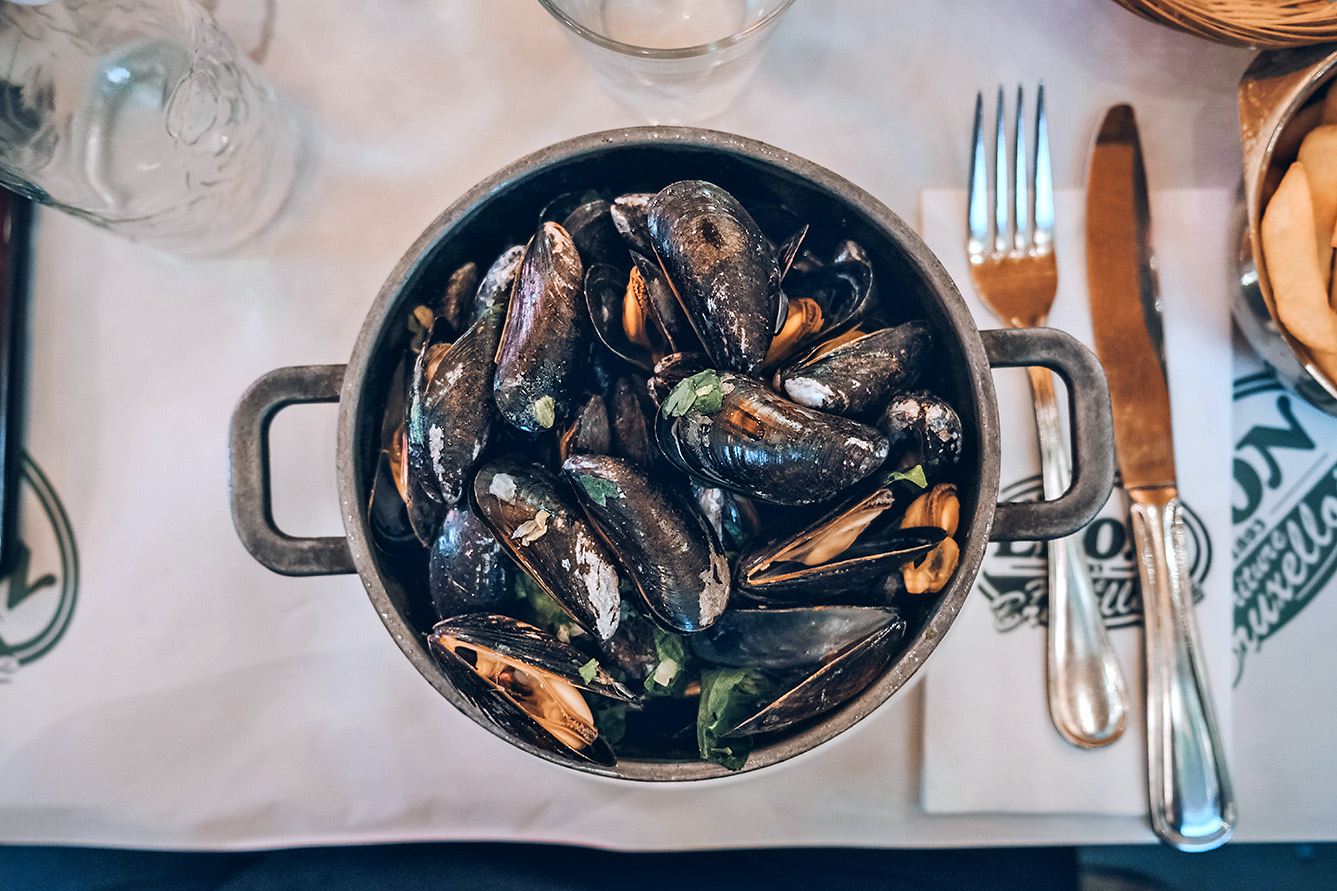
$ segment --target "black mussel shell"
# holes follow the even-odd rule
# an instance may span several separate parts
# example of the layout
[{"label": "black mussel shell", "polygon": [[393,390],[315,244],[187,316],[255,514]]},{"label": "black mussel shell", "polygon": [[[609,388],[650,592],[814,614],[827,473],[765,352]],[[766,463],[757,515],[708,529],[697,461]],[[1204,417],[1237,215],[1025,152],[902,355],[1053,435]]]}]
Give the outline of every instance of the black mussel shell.
[{"label": "black mussel shell", "polygon": [[806,298],[814,300],[822,309],[824,324],[822,335],[825,338],[853,327],[861,321],[874,287],[873,267],[866,259],[848,259],[810,268],[792,267],[785,281],[785,292],[790,299]]},{"label": "black mussel shell", "polygon": [[[429,376],[425,361],[420,361],[415,369],[415,383],[410,395],[406,433],[406,456],[411,471],[431,497],[449,507],[460,499],[469,476],[490,439],[496,414],[490,395],[493,388],[492,357],[496,350],[502,328],[502,310],[494,307],[477,320],[445,353]],[[419,359],[426,358],[436,336],[435,332]]]},{"label": "black mussel shell", "polygon": [[529,434],[564,426],[574,410],[588,370],[592,330],[583,294],[584,266],[572,238],[558,223],[546,222],[529,242],[512,295],[497,353],[493,393],[498,410],[510,425]]},{"label": "black mussel shell", "polygon": [[648,207],[650,199],[654,197],[654,193],[630,193],[615,198],[610,208],[610,216],[616,229],[630,249],[648,257],[653,254],[650,237],[648,219]]},{"label": "black mussel shell", "polygon": [[656,407],[651,399],[646,380],[636,375],[626,375],[617,380],[609,396],[609,411],[611,430],[611,441],[608,453],[620,457],[647,468],[662,463],[662,456],[654,440],[653,426]]},{"label": "black mussel shell", "polygon": [[428,588],[438,619],[446,619],[469,612],[505,612],[515,603],[512,562],[487,525],[462,502],[447,512],[428,556]]},{"label": "black mussel shell", "polygon": [[616,629],[620,616],[619,576],[611,556],[578,507],[571,503],[562,482],[542,466],[511,458],[498,458],[483,465],[475,475],[472,491],[474,508],[510,555],[583,628],[600,639],[607,639]]},{"label": "black mussel shell", "polygon": [[649,615],[667,629],[682,633],[696,632],[711,625],[726,608],[730,590],[730,573],[727,559],[707,522],[696,508],[679,495],[650,478],[644,470],[624,460],[610,456],[580,455],[567,459],[562,467],[582,500],[584,508],[637,589]]},{"label": "black mussel shell", "polygon": [[[428,636],[429,649],[440,668],[457,690],[505,731],[543,749],[567,757],[611,766],[617,761],[609,746],[596,736],[590,743],[574,747],[560,739],[524,708],[512,692],[475,670],[479,651],[490,653],[536,678],[555,678],[555,683],[626,702],[634,701],[634,696],[601,667],[595,667],[593,677],[587,682],[580,672],[590,663],[583,653],[532,626],[504,615],[475,613],[439,622]],[[595,733],[591,714],[581,720],[586,731]]]},{"label": "black mussel shell", "polygon": [[449,278],[436,310],[437,316],[446,320],[454,332],[461,332],[471,318],[472,303],[479,281],[479,270],[477,264],[468,262],[456,269]]},{"label": "black mussel shell", "polygon": [[755,506],[744,496],[726,489],[692,484],[689,489],[702,513],[728,552],[739,552],[747,546],[761,530],[761,520]]},{"label": "black mussel shell", "polygon": [[626,331],[625,322],[628,311],[639,315],[639,324],[646,332],[651,344],[662,337],[657,330],[657,320],[644,287],[634,288],[625,272],[608,263],[596,263],[588,268],[585,278],[584,290],[587,307],[597,338],[607,349],[620,358],[647,371],[653,368],[656,360],[650,346],[632,340]]},{"label": "black mussel shell", "polygon": [[712,664],[742,668],[756,668],[781,672],[820,665],[857,642],[888,627],[904,628],[905,623],[896,608],[873,606],[812,606],[774,609],[728,609],[712,627],[688,638],[688,645],[696,656]]},{"label": "black mussel shell", "polygon": [[499,255],[483,276],[477,288],[471,313],[472,320],[480,317],[489,307],[499,304],[504,307],[508,305],[525,251],[525,245],[516,245],[509,248]]},{"label": "black mussel shell", "polygon": [[589,398],[572,423],[559,439],[558,455],[563,460],[573,454],[606,454],[610,451],[611,433],[609,417],[604,398],[596,394]]},{"label": "black mussel shell", "polygon": [[901,520],[909,506],[927,490],[915,481],[889,471],[875,476],[814,521],[808,521],[756,544],[738,556],[736,575],[739,586],[751,600],[766,603],[813,603],[843,599],[853,590],[874,588],[874,582],[881,576],[896,569],[907,560],[926,553],[946,535],[940,530],[900,529]]},{"label": "black mussel shell", "polygon": [[804,239],[809,229],[808,225],[804,224],[776,248],[776,253],[782,280],[788,273],[799,253]]},{"label": "black mussel shell", "polygon": [[643,281],[649,305],[653,313],[656,330],[664,341],[663,354],[699,348],[700,344],[661,267],[653,255],[632,252],[633,262]]},{"label": "black mussel shell", "polygon": [[961,420],[952,405],[926,389],[894,394],[876,425],[888,438],[890,448],[888,466],[906,470],[918,463],[933,480],[946,480],[949,472],[960,460],[964,444],[964,434]]},{"label": "black mussel shell", "polygon": [[806,406],[844,415],[855,415],[886,404],[893,391],[914,385],[927,361],[933,345],[932,330],[926,322],[916,320],[871,332],[828,349],[820,345],[781,371],[778,376],[782,391],[792,400]]},{"label": "black mussel shell", "polygon": [[[789,505],[809,504],[828,500],[875,472],[887,456],[887,440],[874,429],[852,420],[814,410],[784,399],[755,380],[725,371],[719,375],[722,397],[719,409],[708,414],[694,406],[675,417],[672,392],[657,414],[656,434],[660,447],[671,462],[693,476],[767,502]],[[693,378],[684,380],[678,387],[693,386]]]},{"label": "black mussel shell", "polygon": [[601,198],[584,203],[575,209],[561,223],[571,236],[586,266],[598,263],[607,263],[622,267],[627,267],[629,256],[628,248],[616,228],[610,212],[611,203]]},{"label": "black mussel shell", "polygon": [[407,505],[399,490],[394,474],[394,465],[389,451],[382,449],[378,456],[376,472],[369,501],[368,521],[374,542],[387,554],[402,555],[418,551],[421,546],[409,517]]},{"label": "black mussel shell", "polygon": [[772,337],[783,317],[779,267],[773,248],[752,218],[731,194],[712,183],[692,180],[670,184],[650,199],[648,220],[652,245],[669,283],[708,354],[718,367],[754,374],[762,367]]},{"label": "black mussel shell", "polygon": [[778,731],[804,720],[816,717],[844,703],[865,689],[887,669],[897,651],[897,645],[905,635],[905,622],[899,622],[888,626],[854,644],[733,729],[728,735],[746,735]]}]

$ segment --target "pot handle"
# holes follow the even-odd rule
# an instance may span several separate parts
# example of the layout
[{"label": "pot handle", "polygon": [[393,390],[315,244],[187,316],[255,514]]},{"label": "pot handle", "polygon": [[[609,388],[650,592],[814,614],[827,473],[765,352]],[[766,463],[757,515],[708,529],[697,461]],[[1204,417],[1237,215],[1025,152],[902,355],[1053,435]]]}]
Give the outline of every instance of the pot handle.
[{"label": "pot handle", "polygon": [[1077,340],[1061,330],[1049,328],[995,329],[979,332],[992,367],[1042,366],[1058,373],[1066,383],[1071,428],[1073,478],[1067,491],[1057,499],[1047,501],[998,503],[990,536],[995,541],[1050,540],[1074,533],[1093,520],[1112,493],[1115,471],[1111,401],[1104,370],[1093,353]]},{"label": "pot handle", "polygon": [[279,411],[291,405],[338,402],[346,365],[314,365],[277,368],[255,381],[240,398],[231,418],[229,438],[229,489],[234,526],[243,545],[259,563],[280,574],[298,576],[345,574],[357,571],[345,537],[294,537],[279,530],[273,518],[268,436],[271,423]]}]

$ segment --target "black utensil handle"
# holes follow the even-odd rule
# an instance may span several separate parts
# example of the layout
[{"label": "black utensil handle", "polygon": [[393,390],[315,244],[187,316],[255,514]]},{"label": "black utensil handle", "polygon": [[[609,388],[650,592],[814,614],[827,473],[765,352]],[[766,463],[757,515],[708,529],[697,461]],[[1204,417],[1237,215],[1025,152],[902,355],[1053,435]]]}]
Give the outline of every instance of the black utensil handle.
[{"label": "black utensil handle", "polygon": [[1056,372],[1066,383],[1071,424],[1072,478],[1068,491],[1054,501],[998,503],[990,536],[995,541],[1048,540],[1071,534],[1088,524],[1105,504],[1113,488],[1115,469],[1112,411],[1108,385],[1102,366],[1090,350],[1065,332],[1049,328],[985,330],[980,333],[991,367],[1041,366]]},{"label": "black utensil handle", "polygon": [[19,536],[19,475],[26,422],[28,312],[31,295],[30,272],[33,206],[29,200],[0,187],[0,578],[10,574]]},{"label": "black utensil handle", "polygon": [[338,402],[346,365],[319,365],[277,368],[254,382],[242,396],[232,414],[229,444],[229,488],[234,525],[244,546],[258,562],[277,573],[294,576],[345,574],[357,571],[345,537],[295,537],[280,531],[273,519],[268,437],[271,422],[280,410],[293,405]]}]

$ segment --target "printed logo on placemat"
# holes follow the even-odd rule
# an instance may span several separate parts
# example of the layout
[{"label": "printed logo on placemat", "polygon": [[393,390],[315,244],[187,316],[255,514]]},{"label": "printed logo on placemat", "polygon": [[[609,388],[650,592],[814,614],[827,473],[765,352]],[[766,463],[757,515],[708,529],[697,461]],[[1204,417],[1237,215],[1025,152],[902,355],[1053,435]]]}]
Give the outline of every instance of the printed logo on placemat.
[{"label": "printed logo on placemat", "polygon": [[1233,470],[1235,489],[1232,511],[1233,531],[1234,647],[1237,659],[1236,685],[1242,676],[1246,655],[1261,650],[1264,642],[1287,624],[1321,591],[1337,569],[1337,455],[1330,445],[1332,430],[1320,431],[1333,420],[1283,389],[1271,371],[1244,376],[1234,381],[1235,415],[1249,420],[1250,426],[1235,443]]},{"label": "printed logo on placemat", "polygon": [[[1134,558],[1132,533],[1122,497],[1116,492],[1100,515],[1078,534],[1107,629],[1141,624],[1142,606]],[[1045,542],[991,542],[978,581],[979,588],[990,602],[996,630],[1006,632],[1025,625],[1039,626],[1048,624],[1048,548]],[[1199,518],[1186,503],[1183,507],[1186,549],[1191,579],[1200,586],[1209,571],[1213,552],[1206,529]],[[1001,489],[999,501],[1035,501],[1042,496],[1042,482],[1038,474]],[[1201,590],[1195,586],[1194,599],[1201,600]]]},{"label": "printed logo on placemat", "polygon": [[21,499],[22,533],[9,575],[0,582],[0,684],[12,682],[22,668],[49,653],[66,631],[73,615],[78,587],[78,561],[73,532],[61,502],[49,482],[29,456],[24,454],[21,470]]}]

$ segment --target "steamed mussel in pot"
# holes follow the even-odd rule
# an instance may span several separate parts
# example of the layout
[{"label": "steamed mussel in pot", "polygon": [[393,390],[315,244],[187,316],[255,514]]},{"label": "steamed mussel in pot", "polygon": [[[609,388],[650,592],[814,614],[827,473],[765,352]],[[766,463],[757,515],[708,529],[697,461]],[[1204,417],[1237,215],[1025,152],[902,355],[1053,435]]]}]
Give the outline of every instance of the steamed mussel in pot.
[{"label": "steamed mussel in pot", "polygon": [[965,428],[953,408],[937,332],[913,296],[877,274],[889,266],[831,223],[811,225],[770,195],[748,206],[716,183],[688,179],[622,195],[588,191],[550,197],[530,231],[509,232],[484,255],[461,257],[405,312],[404,351],[388,384],[371,506],[373,538],[404,582],[411,614],[442,674],[477,712],[505,735],[560,760],[613,766],[618,758],[705,759],[738,770],[754,746],[813,725],[875,683],[923,630],[935,598],[955,573]]}]

